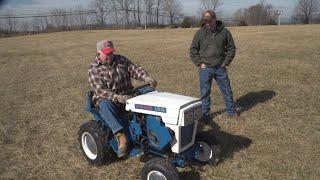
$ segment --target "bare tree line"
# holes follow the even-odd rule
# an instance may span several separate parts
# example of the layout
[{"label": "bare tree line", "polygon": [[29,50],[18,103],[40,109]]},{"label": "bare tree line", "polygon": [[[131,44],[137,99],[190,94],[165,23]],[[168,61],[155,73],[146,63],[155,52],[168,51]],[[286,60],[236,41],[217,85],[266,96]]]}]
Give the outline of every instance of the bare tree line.
[{"label": "bare tree line", "polygon": [[[205,10],[214,10],[221,19],[223,0],[198,0],[200,4],[198,17],[185,17],[182,13],[182,0],[91,0],[87,8],[80,5],[70,9],[52,9],[48,11],[29,15],[19,15],[9,12],[5,15],[0,16],[0,33],[13,34],[20,32],[25,34],[45,32],[58,31],[95,29],[143,28],[152,27],[159,28],[167,26],[174,27],[183,20],[180,27],[194,27],[199,25],[199,21],[201,17],[201,12]],[[261,0],[259,4],[237,10],[228,20],[232,19],[230,25],[260,25],[277,24],[279,10],[267,3],[267,0]],[[319,6],[320,6],[319,0],[299,0],[297,4],[292,18],[295,23],[303,23],[307,24],[315,21],[311,19],[318,18],[318,23],[320,20]]]},{"label": "bare tree line", "polygon": [[[282,13],[281,9],[276,8],[269,4],[268,4],[266,0],[261,0],[258,4],[251,6],[247,8],[238,9],[234,14],[234,19],[240,20],[239,25],[270,25],[277,24],[278,19]],[[319,13],[320,0],[299,0],[293,12],[292,19],[294,23],[300,23],[309,24],[312,19],[314,23],[320,23],[320,11]]]},{"label": "bare tree line", "polygon": [[[10,33],[22,31],[26,34],[31,33],[73,30],[97,29],[112,28],[123,28],[156,27],[162,27],[166,26],[175,27],[178,19],[179,21],[183,18],[181,1],[177,0],[91,0],[87,8],[82,6],[78,6],[71,9],[53,9],[49,11],[25,16],[17,16],[9,12],[7,15],[0,17],[0,31]],[[202,10],[209,9],[215,10],[222,5],[221,0],[200,0]]]},{"label": "bare tree line", "polygon": [[251,6],[247,8],[238,9],[234,14],[234,18],[240,21],[240,25],[272,25],[277,24],[279,10],[275,8],[270,4],[268,4],[266,0],[261,0],[258,4]]},{"label": "bare tree line", "polygon": [[217,15],[221,15],[222,13],[223,12],[219,9],[223,4],[224,3],[220,0],[200,0],[200,4],[201,4],[200,8],[200,12],[202,12],[206,10],[213,10]]},{"label": "bare tree line", "polygon": [[182,11],[181,4],[176,0],[92,0],[89,5],[88,9],[82,6],[78,6],[72,9],[53,9],[49,11],[35,14],[28,16],[15,16],[12,12],[8,12],[5,16],[0,17],[0,30],[10,33],[18,31],[22,31],[26,33],[31,32],[35,33],[64,30],[74,30],[114,28],[137,28],[146,26],[149,27],[163,27],[166,25],[174,26],[176,20],[182,17]]},{"label": "bare tree line", "polygon": [[294,13],[292,17],[295,23],[299,23],[308,24],[311,22],[312,18],[317,18],[316,21],[320,21],[320,11],[319,13],[320,7],[320,0],[299,0],[295,8]]},{"label": "bare tree line", "polygon": [[18,21],[15,17],[14,19],[14,14],[12,12],[8,12],[7,15],[7,17],[1,20],[0,23],[0,29],[4,29],[8,31],[10,33],[14,32],[14,30],[15,32],[18,24]]}]

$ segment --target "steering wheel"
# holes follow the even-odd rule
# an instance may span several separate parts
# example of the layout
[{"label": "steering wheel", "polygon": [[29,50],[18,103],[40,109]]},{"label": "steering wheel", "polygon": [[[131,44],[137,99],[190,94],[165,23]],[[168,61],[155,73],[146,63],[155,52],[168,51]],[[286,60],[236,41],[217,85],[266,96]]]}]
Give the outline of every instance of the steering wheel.
[{"label": "steering wheel", "polygon": [[129,91],[128,90],[128,94],[133,96],[134,97],[140,95],[139,91],[144,88],[148,87],[152,87],[151,86],[148,82],[148,84],[146,84],[136,87],[133,89]]}]

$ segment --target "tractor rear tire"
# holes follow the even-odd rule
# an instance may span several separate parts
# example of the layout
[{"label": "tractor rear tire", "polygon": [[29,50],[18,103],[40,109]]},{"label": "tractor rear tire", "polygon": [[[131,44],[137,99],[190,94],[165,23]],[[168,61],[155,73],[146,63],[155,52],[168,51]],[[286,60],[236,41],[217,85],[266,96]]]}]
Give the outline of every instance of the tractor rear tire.
[{"label": "tractor rear tire", "polygon": [[171,163],[169,159],[158,158],[154,158],[146,163],[141,171],[141,178],[144,180],[150,180],[154,179],[165,180],[178,180],[179,178],[179,173],[176,167]]},{"label": "tractor rear tire", "polygon": [[221,159],[221,149],[220,144],[216,138],[209,134],[205,132],[200,132],[196,135],[196,139],[195,143],[198,143],[203,144],[204,148],[207,146],[207,148],[211,148],[211,157],[204,161],[202,159],[202,161],[198,159],[199,162],[204,165],[207,164],[215,166],[217,166],[219,162]]},{"label": "tractor rear tire", "polygon": [[111,161],[111,160],[114,156],[114,152],[111,147],[110,147],[108,142],[113,136],[113,135],[110,129],[102,124],[100,121],[90,120],[92,121],[87,122],[80,126],[79,135],[79,141],[81,149],[86,159],[91,165],[96,166],[100,166],[107,163],[107,160]]}]

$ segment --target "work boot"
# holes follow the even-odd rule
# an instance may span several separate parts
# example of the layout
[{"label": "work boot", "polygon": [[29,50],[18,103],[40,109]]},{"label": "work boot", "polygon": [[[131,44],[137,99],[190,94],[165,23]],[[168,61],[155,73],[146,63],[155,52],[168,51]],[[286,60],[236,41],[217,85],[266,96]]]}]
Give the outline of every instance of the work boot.
[{"label": "work boot", "polygon": [[199,121],[205,125],[210,125],[210,123],[211,123],[213,118],[211,114],[207,114],[209,115],[203,115],[202,119]]},{"label": "work boot", "polygon": [[124,133],[120,132],[115,135],[115,136],[118,142],[118,151],[117,153],[118,157],[121,157],[125,155],[126,153],[127,144],[127,140]]}]

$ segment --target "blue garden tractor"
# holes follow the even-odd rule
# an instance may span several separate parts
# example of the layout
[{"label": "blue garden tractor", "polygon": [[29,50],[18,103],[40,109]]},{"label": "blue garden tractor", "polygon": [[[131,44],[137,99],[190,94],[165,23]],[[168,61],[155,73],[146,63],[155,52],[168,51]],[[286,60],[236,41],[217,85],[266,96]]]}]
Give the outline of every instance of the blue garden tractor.
[{"label": "blue garden tractor", "polygon": [[[146,162],[141,172],[142,179],[162,179],[166,180],[179,179],[179,175],[177,167],[183,168],[195,162],[201,165],[206,164],[211,164],[216,165],[220,159],[220,145],[214,138],[203,132],[201,133],[197,132],[198,121],[202,118],[201,103],[200,99],[164,92],[152,91],[144,94],[137,94],[126,102],[125,108],[121,114],[122,119],[124,119],[123,125],[125,134],[129,142],[127,150],[127,156],[132,157],[146,155],[150,155],[154,158]],[[94,119],[80,126],[79,135],[79,140],[82,151],[87,161],[91,164],[97,166],[104,164],[112,158],[117,158],[118,142],[107,125],[102,118],[99,112],[99,108],[94,106],[92,103],[93,92],[86,93],[87,99],[87,111],[93,115]],[[146,88],[147,84],[135,89],[134,92],[139,92],[142,88]]]}]

